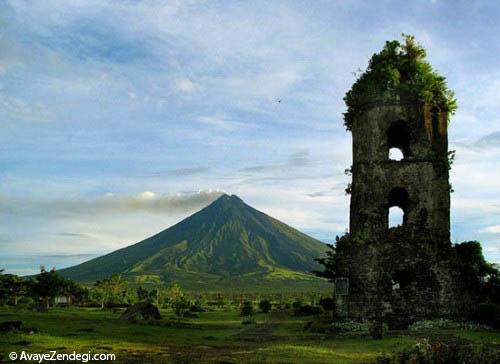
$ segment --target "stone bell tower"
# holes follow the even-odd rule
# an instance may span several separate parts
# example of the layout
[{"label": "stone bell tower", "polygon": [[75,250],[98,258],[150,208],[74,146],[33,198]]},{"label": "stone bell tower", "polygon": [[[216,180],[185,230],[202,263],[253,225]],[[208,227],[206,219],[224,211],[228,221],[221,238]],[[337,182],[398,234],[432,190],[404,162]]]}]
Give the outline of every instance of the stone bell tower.
[{"label": "stone bell tower", "polygon": [[[358,111],[352,121],[353,158],[350,212],[350,233],[338,241],[336,249],[338,275],[348,278],[350,289],[346,302],[348,315],[354,318],[373,318],[387,321],[392,328],[403,328],[413,321],[437,316],[447,309],[446,274],[442,264],[450,249],[450,193],[447,130],[447,115],[432,109],[412,95],[397,91],[388,91],[364,95],[365,104],[358,104]],[[399,226],[389,227],[389,211],[391,207],[399,207],[403,213]],[[400,160],[390,159],[390,149],[398,149],[401,156]]]},{"label": "stone bell tower", "polygon": [[[396,206],[404,212],[402,223],[410,229],[417,226],[425,227],[436,241],[449,242],[450,220],[450,192],[448,159],[447,114],[436,112],[410,94],[387,92],[370,95],[367,99],[362,111],[354,119],[352,125],[352,143],[353,157],[350,214],[350,235],[355,236],[384,236],[388,230],[389,208]],[[389,152],[394,148],[398,149],[402,157],[399,161],[390,159]]]}]

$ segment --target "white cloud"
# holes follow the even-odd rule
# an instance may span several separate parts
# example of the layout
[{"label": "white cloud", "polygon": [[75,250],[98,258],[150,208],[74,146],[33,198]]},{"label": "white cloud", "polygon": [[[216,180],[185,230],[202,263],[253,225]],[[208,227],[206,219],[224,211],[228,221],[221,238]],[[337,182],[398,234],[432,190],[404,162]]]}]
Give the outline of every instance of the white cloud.
[{"label": "white cloud", "polygon": [[177,79],[175,85],[177,90],[179,91],[188,93],[196,91],[199,89],[199,85],[187,78],[182,78],[184,79]]},{"label": "white cloud", "polygon": [[222,115],[215,115],[211,116],[205,116],[199,117],[198,121],[203,124],[215,127],[216,128],[228,131],[242,130],[256,127],[256,125],[251,123],[239,122],[241,121],[228,120]]},{"label": "white cloud", "polygon": [[207,205],[221,195],[222,191],[200,191],[196,193],[178,193],[158,195],[151,191],[143,191],[134,196],[129,196],[121,194],[106,193],[103,197],[96,199],[91,199],[74,196],[69,196],[65,198],[53,199],[35,197],[27,198],[11,198],[5,195],[0,201],[0,206],[5,212],[27,216],[36,216],[42,212],[46,216],[64,217],[77,215],[82,216],[89,215],[104,215],[121,214],[140,211],[168,215],[176,215],[181,214],[199,209]]},{"label": "white cloud", "polygon": [[493,226],[489,226],[482,229],[481,232],[485,233],[496,234],[500,234],[500,225],[491,225]]},{"label": "white cloud", "polygon": [[34,103],[29,103],[22,99],[4,94],[0,94],[0,113],[3,113],[9,116],[9,118],[19,118],[34,121],[45,121],[49,116],[49,112],[47,108],[44,104],[38,102]]}]

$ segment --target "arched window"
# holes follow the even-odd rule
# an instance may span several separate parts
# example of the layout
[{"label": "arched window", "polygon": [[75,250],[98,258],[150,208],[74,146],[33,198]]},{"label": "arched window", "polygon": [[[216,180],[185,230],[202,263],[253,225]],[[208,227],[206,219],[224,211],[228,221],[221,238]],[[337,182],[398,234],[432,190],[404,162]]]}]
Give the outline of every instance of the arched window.
[{"label": "arched window", "polygon": [[389,149],[389,159],[392,160],[399,161],[403,159],[404,157],[403,152],[398,148],[394,147]]},{"label": "arched window", "polygon": [[406,215],[409,203],[409,199],[407,191],[401,187],[396,187],[391,190],[388,196],[388,203],[387,205],[389,209],[388,216],[388,226],[389,228],[405,224],[407,216]]},{"label": "arched window", "polygon": [[396,206],[394,206],[389,208],[389,222],[388,226],[389,228],[396,227],[404,224],[404,211],[400,208]]},{"label": "arched window", "polygon": [[388,132],[389,159],[394,160],[400,160],[406,158],[410,155],[410,129],[408,125],[405,121],[396,121],[389,127]]}]

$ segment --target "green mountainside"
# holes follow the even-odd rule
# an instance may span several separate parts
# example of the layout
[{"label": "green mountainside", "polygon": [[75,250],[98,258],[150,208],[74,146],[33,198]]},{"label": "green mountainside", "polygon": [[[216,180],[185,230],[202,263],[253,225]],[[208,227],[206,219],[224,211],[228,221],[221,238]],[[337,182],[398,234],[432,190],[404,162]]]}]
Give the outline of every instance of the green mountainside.
[{"label": "green mountainside", "polygon": [[327,287],[326,282],[310,274],[311,269],[319,268],[314,260],[326,251],[326,245],[267,215],[249,206],[236,196],[223,195],[203,209],[173,226],[136,244],[120,249],[108,254],[60,271],[66,277],[85,282],[90,282],[104,278],[116,273],[121,273],[131,282],[143,284],[168,284],[176,282],[189,289],[278,289]]}]

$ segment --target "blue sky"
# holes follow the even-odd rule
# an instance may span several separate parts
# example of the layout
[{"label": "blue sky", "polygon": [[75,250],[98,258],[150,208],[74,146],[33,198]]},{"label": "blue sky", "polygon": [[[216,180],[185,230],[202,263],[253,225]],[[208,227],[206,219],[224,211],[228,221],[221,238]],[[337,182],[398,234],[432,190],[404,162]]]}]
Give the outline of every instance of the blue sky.
[{"label": "blue sky", "polygon": [[238,195],[251,205],[326,242],[347,229],[349,197],[343,192],[348,179],[342,172],[351,164],[351,138],[342,125],[343,96],[355,80],[354,71],[365,68],[371,55],[382,48],[386,40],[399,39],[401,33],[413,33],[428,52],[428,58],[456,93],[460,108],[450,123],[450,148],[458,151],[451,178],[455,191],[452,196],[452,241],[481,240],[487,259],[500,263],[500,60],[500,7],[496,1],[251,1],[96,1],[1,1],[0,7],[0,263],[14,273],[32,273],[42,264],[61,268],[140,240],[167,227],[209,203],[223,191]]}]

